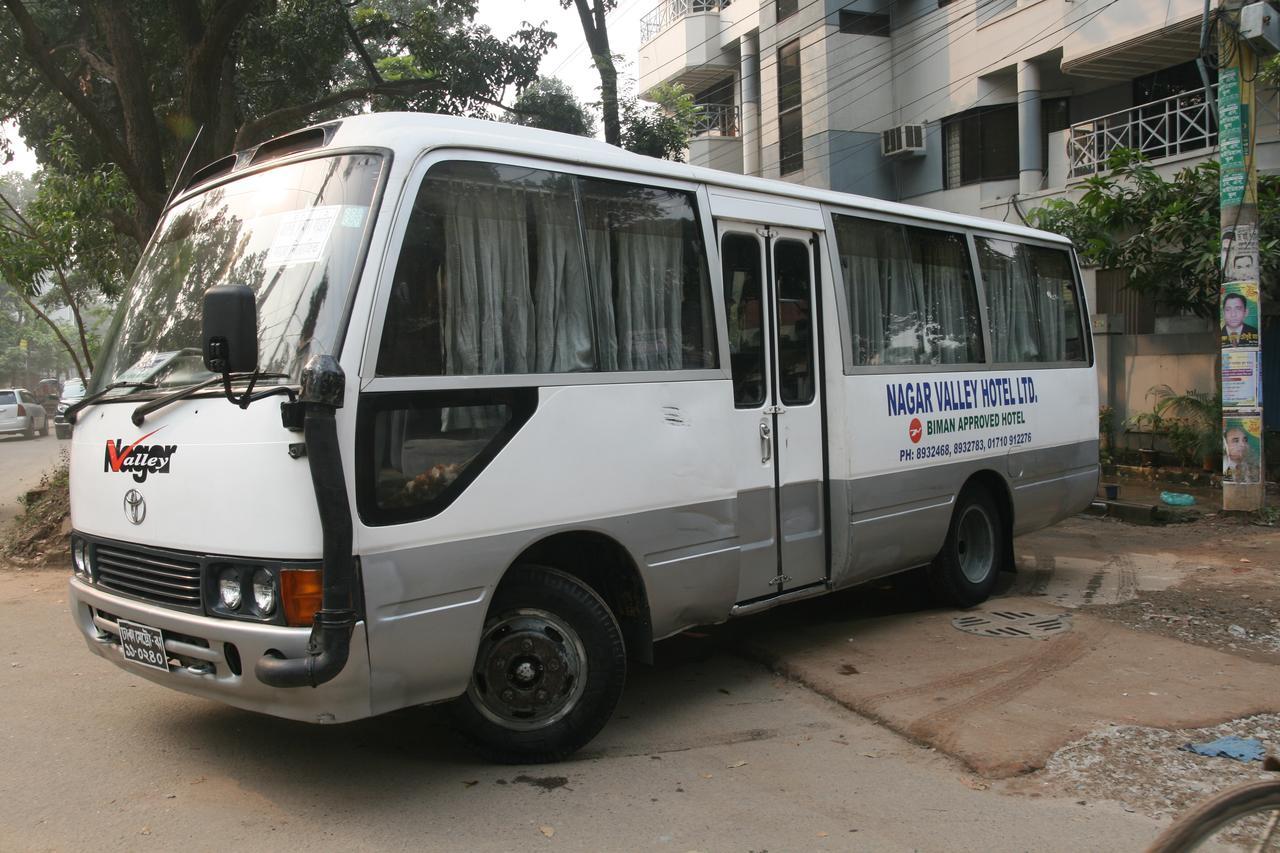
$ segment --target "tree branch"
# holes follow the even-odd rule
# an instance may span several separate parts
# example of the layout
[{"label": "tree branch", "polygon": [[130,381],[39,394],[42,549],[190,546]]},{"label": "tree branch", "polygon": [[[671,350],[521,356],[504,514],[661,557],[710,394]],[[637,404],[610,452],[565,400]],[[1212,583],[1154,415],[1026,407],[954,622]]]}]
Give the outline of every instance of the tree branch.
[{"label": "tree branch", "polygon": [[8,198],[0,193],[0,202],[9,210],[11,214],[27,231],[27,238],[32,240],[45,251],[50,266],[55,274],[76,324],[85,361],[91,372],[93,367],[91,354],[82,317],[60,261],[61,254],[56,252],[41,238],[39,233]]},{"label": "tree branch", "polygon": [[52,60],[44,33],[31,17],[21,0],[2,0],[17,24],[22,36],[23,50],[41,74],[71,105],[85,120],[110,159],[121,169],[140,202],[145,205],[154,196],[147,187],[141,172],[128,149],[116,135],[96,105],[81,92],[78,86],[65,75]]},{"label": "tree branch", "polygon": [[88,377],[75,349],[52,319],[43,311],[35,303],[21,288],[15,286],[9,281],[10,287],[35,314],[48,325],[57,337],[64,348],[74,361],[78,376],[87,384]]},{"label": "tree branch", "polygon": [[384,82],[382,77],[364,46],[362,41],[351,22],[348,10],[343,8],[343,20],[346,31],[351,42],[366,71],[375,84]]}]

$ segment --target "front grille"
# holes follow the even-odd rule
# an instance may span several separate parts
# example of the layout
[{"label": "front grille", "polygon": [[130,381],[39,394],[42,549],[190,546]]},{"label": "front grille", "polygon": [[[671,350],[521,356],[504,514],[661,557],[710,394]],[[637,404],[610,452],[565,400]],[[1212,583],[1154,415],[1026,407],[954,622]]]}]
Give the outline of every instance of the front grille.
[{"label": "front grille", "polygon": [[196,610],[201,610],[201,571],[199,562],[187,556],[149,550],[145,552],[111,545],[97,544],[91,550],[93,575],[98,585],[125,595],[166,606]]}]

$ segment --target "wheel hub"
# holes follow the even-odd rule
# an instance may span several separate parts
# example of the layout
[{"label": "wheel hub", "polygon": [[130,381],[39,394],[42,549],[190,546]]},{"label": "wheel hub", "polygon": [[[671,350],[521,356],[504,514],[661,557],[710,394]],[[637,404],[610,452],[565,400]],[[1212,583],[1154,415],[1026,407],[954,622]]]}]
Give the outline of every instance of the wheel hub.
[{"label": "wheel hub", "polygon": [[558,616],[544,611],[522,610],[504,615],[486,629],[477,659],[477,667],[469,690],[479,710],[493,721],[509,728],[530,729],[550,725],[571,711],[580,697],[585,684],[586,654],[578,635]]},{"label": "wheel hub", "polygon": [[958,525],[956,541],[957,558],[965,578],[972,583],[982,583],[995,568],[995,534],[992,522],[985,510],[980,505],[971,505],[966,509]]}]

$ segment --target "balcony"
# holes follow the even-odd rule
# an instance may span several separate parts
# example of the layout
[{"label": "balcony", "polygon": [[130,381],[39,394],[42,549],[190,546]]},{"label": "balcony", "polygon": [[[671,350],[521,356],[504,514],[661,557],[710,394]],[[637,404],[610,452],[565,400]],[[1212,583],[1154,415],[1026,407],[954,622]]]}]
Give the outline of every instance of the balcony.
[{"label": "balcony", "polygon": [[1117,148],[1129,148],[1138,150],[1151,160],[1177,156],[1211,148],[1217,144],[1217,128],[1208,100],[1216,97],[1216,87],[1211,87],[1206,98],[1206,89],[1195,90],[1074,124],[1070,128],[1067,140],[1070,178],[1080,178],[1106,171],[1108,158]]},{"label": "balcony", "polygon": [[737,106],[720,104],[698,104],[699,113],[693,129],[693,136],[737,137],[739,133],[739,110]]},{"label": "balcony", "polygon": [[656,86],[666,83],[681,83],[694,92],[736,68],[736,56],[724,50],[721,45],[722,25],[720,11],[730,5],[729,0],[664,0],[641,19],[639,77],[639,89],[642,97]]},{"label": "balcony", "polygon": [[669,25],[693,14],[712,13],[719,11],[721,7],[731,5],[727,0],[665,0],[661,4],[642,17],[640,23],[640,42],[642,46],[651,41]]}]

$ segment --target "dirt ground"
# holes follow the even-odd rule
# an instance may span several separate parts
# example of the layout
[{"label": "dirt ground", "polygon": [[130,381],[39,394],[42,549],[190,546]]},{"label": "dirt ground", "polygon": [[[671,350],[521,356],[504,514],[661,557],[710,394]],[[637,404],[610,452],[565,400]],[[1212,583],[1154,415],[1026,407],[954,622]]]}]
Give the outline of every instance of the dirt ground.
[{"label": "dirt ground", "polygon": [[1125,538],[1128,549],[1151,543],[1179,555],[1186,574],[1175,586],[1162,590],[1139,591],[1131,600],[1087,607],[1087,612],[1144,631],[1151,631],[1189,643],[1220,649],[1259,660],[1280,664],[1280,531],[1251,524],[1247,519],[1214,514],[1190,524],[1156,528],[1131,528]]},{"label": "dirt ground", "polygon": [[[1154,550],[1177,557],[1175,565],[1185,576],[1166,589],[1136,590],[1127,600],[1082,606],[1081,611],[1131,628],[1260,663],[1280,665],[1280,530],[1251,523],[1250,518],[1209,513],[1186,525],[1149,528],[1099,520],[1095,525],[1105,531],[1110,525],[1127,551]],[[1079,797],[1081,802],[1119,801],[1126,810],[1161,819],[1175,816],[1220,790],[1268,777],[1260,763],[1199,756],[1183,749],[1186,744],[1208,742],[1227,735],[1258,739],[1269,754],[1280,754],[1280,713],[1264,713],[1204,727],[1170,729],[1136,725],[1111,725],[1100,728],[1055,752],[1038,773],[1007,783],[1006,792],[1017,795],[1032,793]]]}]

